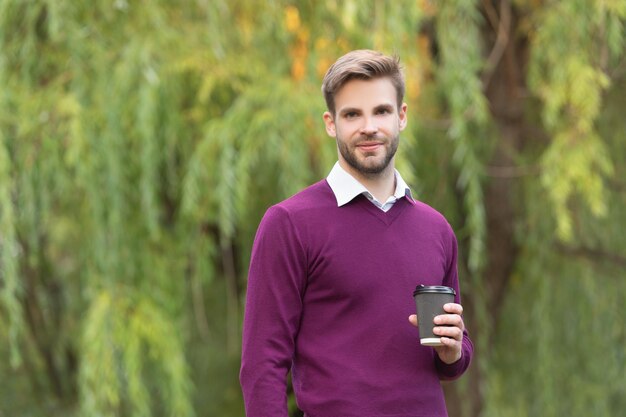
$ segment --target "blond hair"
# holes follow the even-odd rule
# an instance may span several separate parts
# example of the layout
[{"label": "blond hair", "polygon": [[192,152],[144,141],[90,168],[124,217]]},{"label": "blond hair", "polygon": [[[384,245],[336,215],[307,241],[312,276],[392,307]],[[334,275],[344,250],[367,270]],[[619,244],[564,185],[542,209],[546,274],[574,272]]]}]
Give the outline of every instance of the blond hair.
[{"label": "blond hair", "polygon": [[335,115],[335,106],[334,99],[339,90],[349,81],[353,79],[367,80],[384,77],[389,77],[396,91],[398,109],[402,104],[405,91],[405,84],[398,56],[387,56],[377,51],[369,50],[354,50],[340,57],[328,70],[323,80],[322,86],[322,90],[326,103],[328,109],[331,114]]}]

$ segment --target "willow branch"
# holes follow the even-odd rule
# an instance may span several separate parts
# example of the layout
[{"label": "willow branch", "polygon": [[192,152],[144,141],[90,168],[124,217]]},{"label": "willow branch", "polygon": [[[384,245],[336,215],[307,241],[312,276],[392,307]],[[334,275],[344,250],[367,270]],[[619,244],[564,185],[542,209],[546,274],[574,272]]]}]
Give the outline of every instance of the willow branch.
[{"label": "willow branch", "polygon": [[491,0],[483,0],[482,2],[486,16],[493,30],[497,32],[499,25],[499,20],[497,12],[494,7]]},{"label": "willow branch", "polygon": [[501,166],[487,165],[486,168],[486,172],[489,177],[496,178],[517,178],[529,176],[535,176],[541,173],[541,166]]},{"label": "willow branch", "polygon": [[[487,60],[482,78],[484,89],[490,84],[492,76],[506,49],[509,41],[509,35],[511,23],[511,6],[508,0],[502,0],[500,3],[500,17],[498,22],[497,37],[494,46],[491,51]],[[488,16],[490,21],[493,18],[488,11]],[[493,8],[490,4],[489,7]],[[488,1],[483,3],[489,3]]]},{"label": "willow branch", "polygon": [[238,328],[239,318],[239,309],[237,281],[235,262],[232,245],[229,239],[222,237],[221,242],[222,263],[226,282],[227,308],[227,349],[230,354],[235,354],[239,346],[239,332]]},{"label": "willow branch", "polygon": [[566,255],[584,258],[594,262],[605,261],[612,263],[618,266],[626,268],[626,256],[604,250],[600,248],[595,248],[583,246],[576,247],[568,246],[559,243],[556,246],[559,252]]},{"label": "willow branch", "polygon": [[210,337],[210,331],[208,323],[202,288],[202,284],[197,274],[191,274],[191,287],[193,308],[197,329],[202,340],[206,342]]}]

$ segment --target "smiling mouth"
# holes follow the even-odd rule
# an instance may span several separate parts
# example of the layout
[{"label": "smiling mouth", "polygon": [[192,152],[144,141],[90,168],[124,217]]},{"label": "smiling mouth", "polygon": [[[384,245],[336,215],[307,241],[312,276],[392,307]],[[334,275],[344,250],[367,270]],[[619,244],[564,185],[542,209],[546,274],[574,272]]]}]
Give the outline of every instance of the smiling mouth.
[{"label": "smiling mouth", "polygon": [[383,146],[383,142],[365,142],[357,145],[358,148],[364,151],[373,151]]}]

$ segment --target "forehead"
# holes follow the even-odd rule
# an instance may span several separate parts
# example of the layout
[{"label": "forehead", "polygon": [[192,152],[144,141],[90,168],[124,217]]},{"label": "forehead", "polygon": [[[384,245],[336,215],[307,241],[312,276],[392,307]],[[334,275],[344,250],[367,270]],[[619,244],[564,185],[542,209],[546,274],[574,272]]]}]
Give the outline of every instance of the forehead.
[{"label": "forehead", "polygon": [[397,93],[390,79],[384,77],[366,80],[354,79],[349,81],[339,90],[335,96],[335,107],[337,112],[340,112],[342,108],[354,108],[367,110],[369,108],[373,108],[382,105],[388,105],[397,106]]}]

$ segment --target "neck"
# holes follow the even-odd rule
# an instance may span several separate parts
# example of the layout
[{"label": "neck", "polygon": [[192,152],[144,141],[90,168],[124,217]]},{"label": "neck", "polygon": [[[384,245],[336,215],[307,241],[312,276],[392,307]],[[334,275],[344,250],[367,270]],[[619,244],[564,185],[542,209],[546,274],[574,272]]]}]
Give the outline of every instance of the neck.
[{"label": "neck", "polygon": [[363,185],[379,202],[384,203],[394,193],[396,185],[395,176],[395,171],[393,161],[381,172],[376,174],[365,174],[355,170],[345,162],[340,160],[339,162],[341,167]]}]

